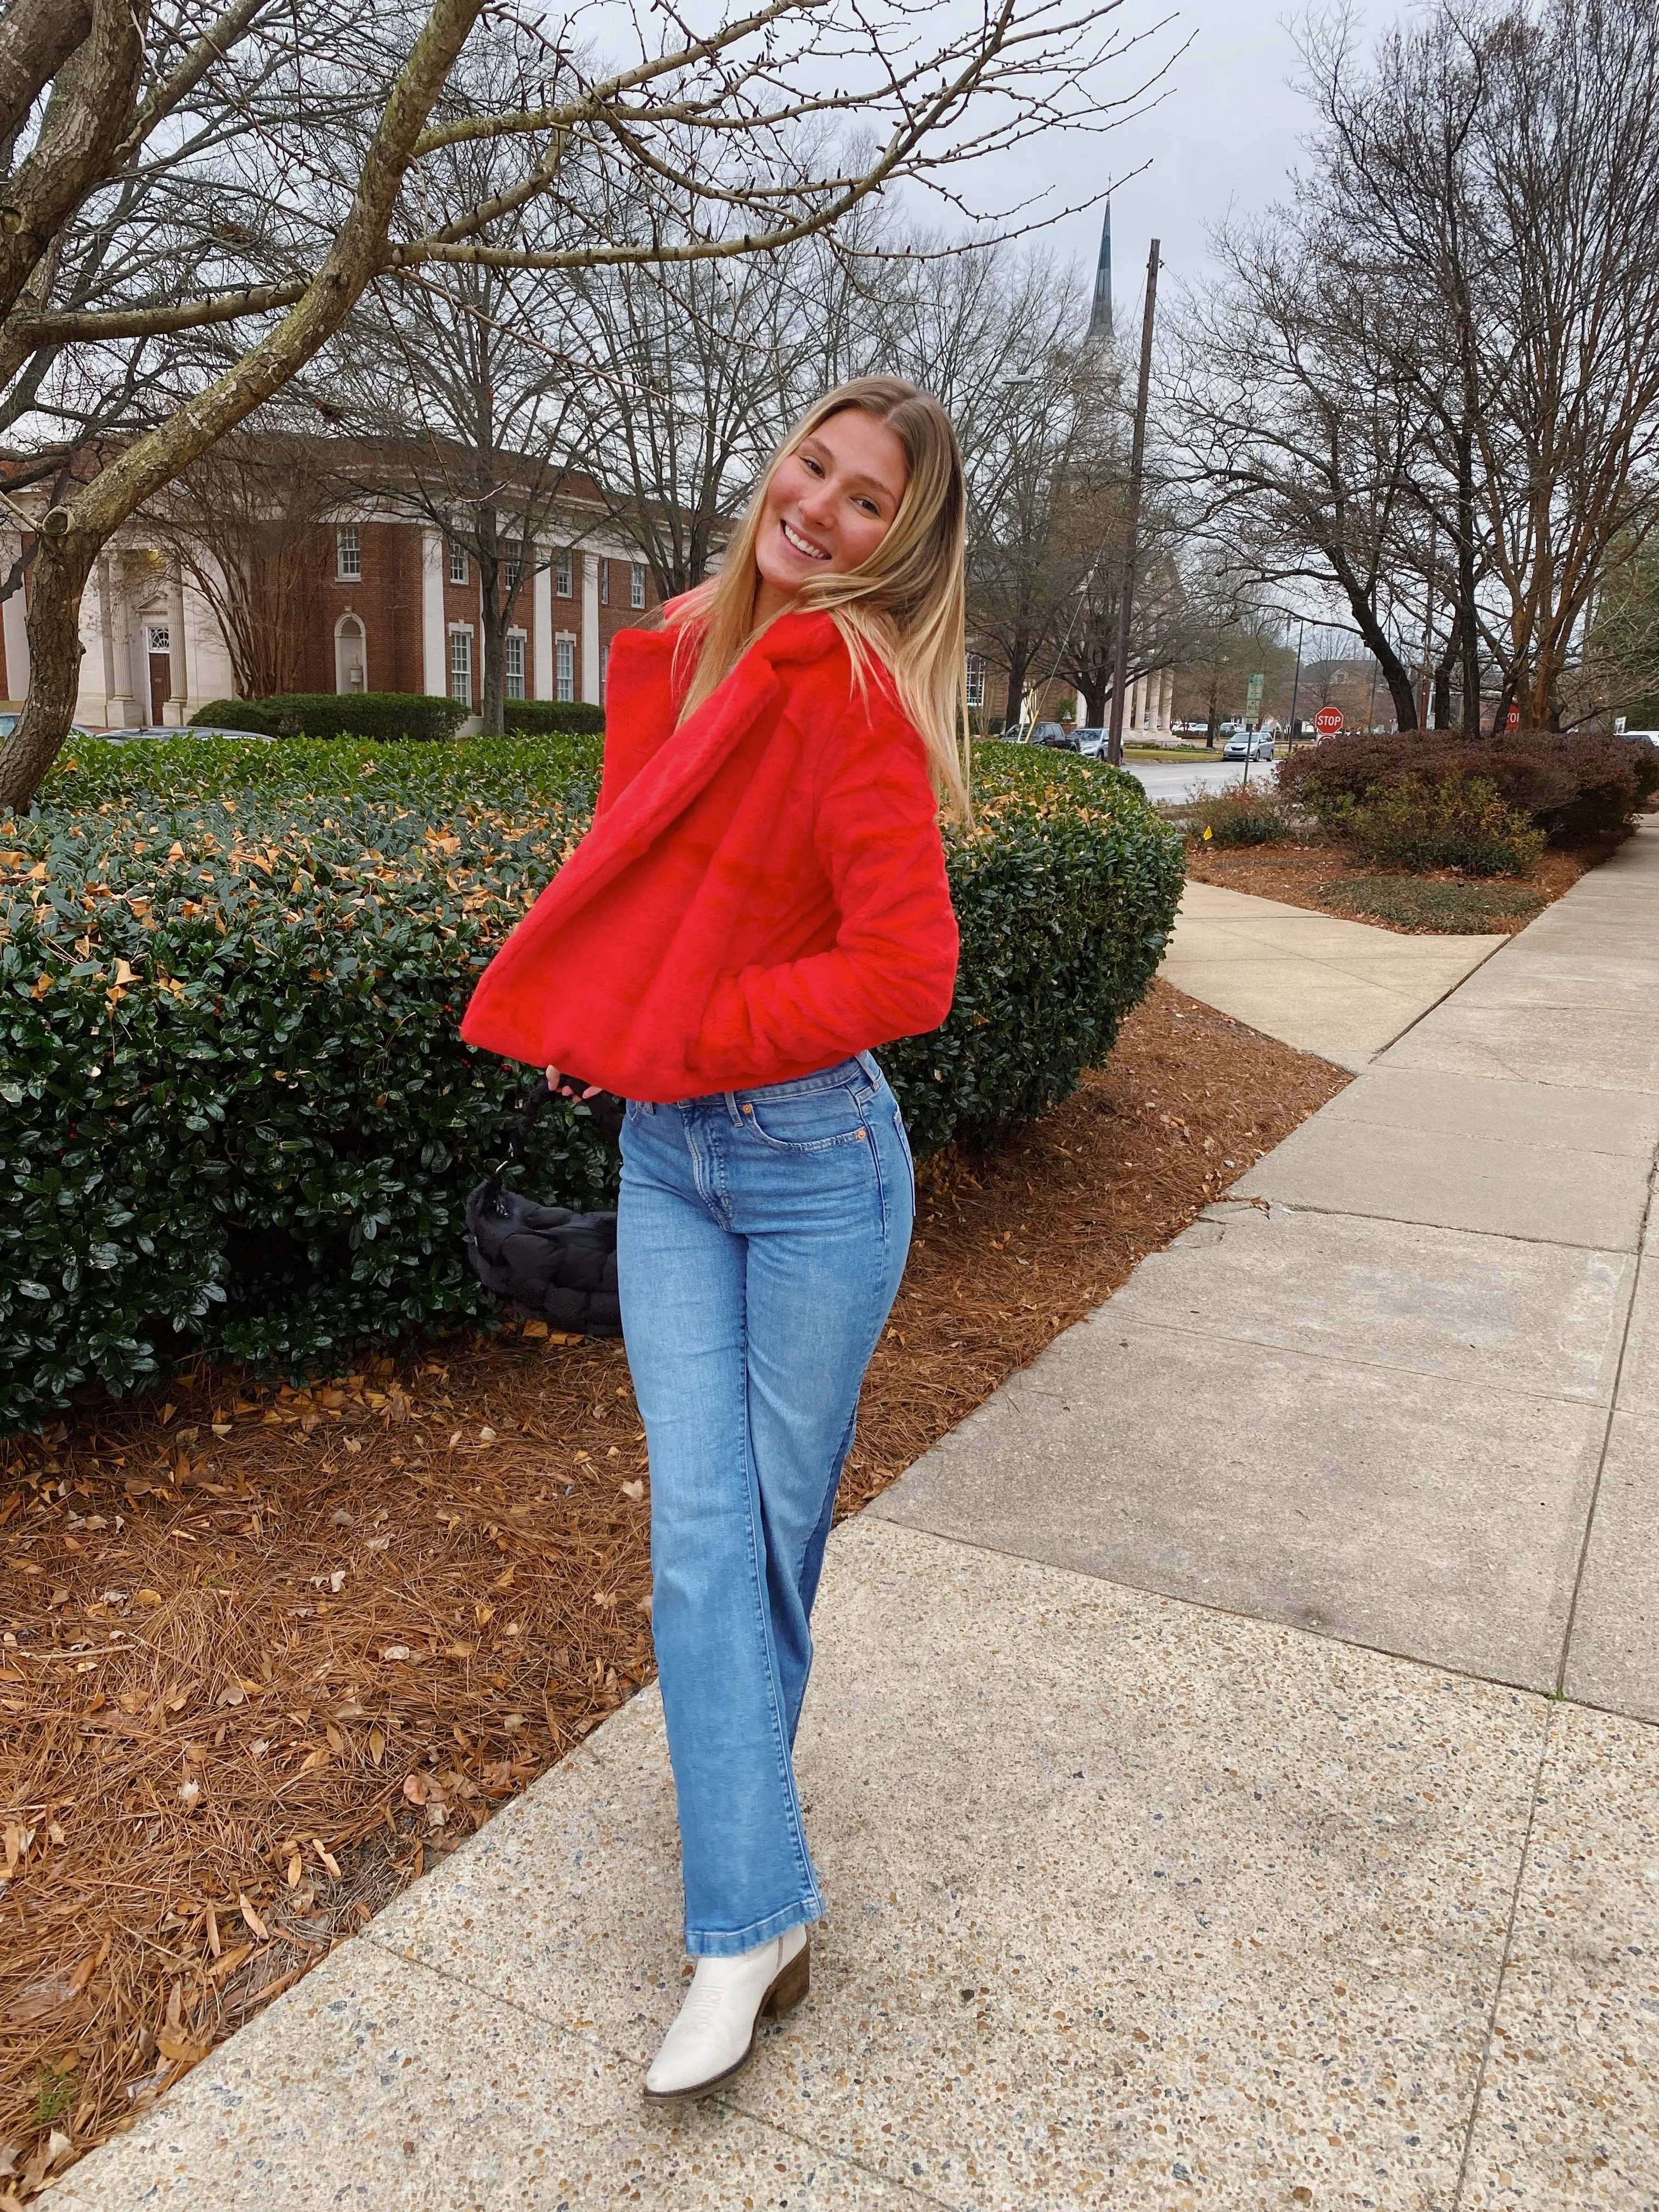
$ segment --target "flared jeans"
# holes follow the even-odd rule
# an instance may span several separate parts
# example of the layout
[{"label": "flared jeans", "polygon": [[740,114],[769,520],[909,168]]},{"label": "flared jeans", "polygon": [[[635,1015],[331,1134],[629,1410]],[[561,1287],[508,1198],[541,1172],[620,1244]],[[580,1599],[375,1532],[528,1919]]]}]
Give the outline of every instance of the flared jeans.
[{"label": "flared jeans", "polygon": [[915,1216],[915,1180],[901,1115],[878,1065],[867,1053],[794,1082],[627,1109],[618,1223],[619,1279],[626,1348],[647,1440],[652,1495],[653,1625],[682,1836],[686,1949],[694,1955],[733,1955],[823,1914],[823,1899],[805,1836],[792,1754],[812,1654],[809,1625],[841,1471],[852,1442],[860,1385],[899,1285]]}]

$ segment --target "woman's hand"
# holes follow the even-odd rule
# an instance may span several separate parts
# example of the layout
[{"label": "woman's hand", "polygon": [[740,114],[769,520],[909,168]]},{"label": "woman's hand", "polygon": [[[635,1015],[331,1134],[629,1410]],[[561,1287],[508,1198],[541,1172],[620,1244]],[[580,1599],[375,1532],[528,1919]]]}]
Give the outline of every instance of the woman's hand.
[{"label": "woman's hand", "polygon": [[553,1096],[580,1099],[585,1102],[600,1095],[603,1087],[596,1085],[587,1085],[579,1089],[581,1079],[574,1076],[562,1079],[557,1066],[549,1065],[544,1072],[550,1091]]}]

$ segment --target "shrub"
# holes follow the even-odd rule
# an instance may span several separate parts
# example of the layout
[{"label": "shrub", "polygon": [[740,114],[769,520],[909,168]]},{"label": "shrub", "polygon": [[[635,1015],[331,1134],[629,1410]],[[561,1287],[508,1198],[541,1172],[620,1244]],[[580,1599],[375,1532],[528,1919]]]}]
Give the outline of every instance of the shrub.
[{"label": "shrub", "polygon": [[1383,866],[1395,865],[1421,872],[1455,868],[1474,876],[1528,873],[1547,842],[1544,831],[1534,828],[1528,815],[1506,805],[1494,782],[1454,770],[1435,783],[1411,776],[1377,790],[1364,801],[1346,800],[1340,812],[1340,825],[1360,856]]},{"label": "shrub", "polygon": [[1510,733],[1472,744],[1448,732],[1390,734],[1357,733],[1330,738],[1292,755],[1279,766],[1279,786],[1322,820],[1334,826],[1345,802],[1358,802],[1407,778],[1437,782],[1455,775],[1489,781],[1509,807],[1526,812],[1556,844],[1608,840],[1619,836],[1659,787],[1659,750],[1643,738],[1595,733]]},{"label": "shrub", "polygon": [[503,703],[503,722],[507,733],[527,735],[573,734],[601,734],[605,720],[603,707],[587,702],[508,700]]},{"label": "shrub", "polygon": [[1484,933],[1493,921],[1532,915],[1547,903],[1541,894],[1526,889],[1396,875],[1340,879],[1320,887],[1323,902],[1344,913],[1376,918],[1413,932],[1447,933]]},{"label": "shrub", "polygon": [[[130,1389],[193,1348],[289,1375],[339,1363],[368,1344],[489,1316],[461,1245],[464,1194],[500,1155],[527,1072],[462,1045],[456,1024],[477,972],[586,826],[599,748],[583,738],[472,740],[436,751],[317,743],[254,749],[205,740],[79,753],[54,773],[37,814],[0,824],[0,1430],[36,1425],[84,1382]],[[1011,1121],[1054,1103],[1105,1052],[1158,967],[1181,888],[1181,847],[1127,776],[999,745],[981,754],[979,832],[951,838],[949,864],[964,948],[957,1004],[940,1030],[883,1052],[921,1153],[960,1133],[990,1140]],[[613,1195],[617,1161],[584,1110],[566,1103],[543,1115],[521,1180],[538,1196],[590,1207]]]},{"label": "shrub", "polygon": [[452,738],[470,710],[464,702],[435,696],[365,691],[358,694],[283,695],[259,700],[226,699],[212,702],[192,716],[191,726],[235,728],[273,738],[328,738],[349,736],[380,741],[440,741]]},{"label": "shrub", "polygon": [[1273,786],[1265,783],[1236,787],[1218,793],[1196,793],[1182,813],[1200,838],[1207,830],[1210,842],[1218,845],[1254,846],[1273,842],[1286,835],[1290,825],[1285,799]]}]

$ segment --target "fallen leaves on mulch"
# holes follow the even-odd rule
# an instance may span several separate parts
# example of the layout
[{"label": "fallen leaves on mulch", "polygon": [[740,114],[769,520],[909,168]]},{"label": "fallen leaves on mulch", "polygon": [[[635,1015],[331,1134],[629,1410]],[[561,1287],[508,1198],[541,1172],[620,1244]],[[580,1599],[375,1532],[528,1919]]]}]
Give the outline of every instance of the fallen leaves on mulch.
[{"label": "fallen leaves on mulch", "polygon": [[[0,1526],[9,1588],[0,1672],[0,2207],[25,2201],[112,2132],[581,1737],[649,1676],[648,1468],[622,1347],[550,1337],[536,1324],[493,1340],[464,1337],[298,1390],[265,1389],[225,1370],[197,1369],[143,1400],[88,1406],[40,1438],[0,1444]],[[1161,986],[1130,1020],[1107,1066],[994,1156],[951,1152],[925,1166],[912,1261],[870,1375],[840,1510],[857,1510],[1348,1079]]]},{"label": "fallen leaves on mulch", "polygon": [[[1348,845],[1310,831],[1301,840],[1252,847],[1218,847],[1188,836],[1186,869],[1189,879],[1346,918],[1356,918],[1322,896],[1323,887],[1336,878],[1352,875],[1358,866]],[[1547,848],[1522,884],[1552,903],[1591,868],[1606,860],[1614,846],[1598,845],[1565,849]],[[1477,933],[1489,935],[1516,934],[1533,916],[1525,915],[1483,917]],[[1413,934],[1407,926],[1369,912],[1361,918],[1370,926]],[[1468,881],[1449,871],[1439,871],[1415,880]],[[1408,872],[1384,870],[1367,863],[1365,871],[1371,875]]]}]

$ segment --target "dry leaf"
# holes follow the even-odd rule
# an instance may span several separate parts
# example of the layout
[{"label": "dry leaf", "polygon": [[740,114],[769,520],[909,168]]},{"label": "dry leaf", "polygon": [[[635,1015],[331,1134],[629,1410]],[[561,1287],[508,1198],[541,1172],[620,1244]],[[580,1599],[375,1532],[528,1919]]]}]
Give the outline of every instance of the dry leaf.
[{"label": "dry leaf", "polygon": [[155,1589],[146,1587],[137,1590],[134,1594],[132,1601],[135,1605],[149,1609],[158,1607],[163,1602],[161,1594]]},{"label": "dry leaf", "polygon": [[164,2029],[157,2037],[157,2048],[162,2057],[172,2063],[192,2066],[206,2057],[212,2047],[210,2044],[193,2042],[182,2035]]},{"label": "dry leaf", "polygon": [[381,1655],[384,1661],[395,1662],[408,1661],[411,1655],[410,1647],[404,1644],[394,1644],[385,1649]]},{"label": "dry leaf", "polygon": [[269,1929],[245,1893],[239,1893],[238,1905],[240,1915],[251,1933],[262,1941],[269,1941]]},{"label": "dry leaf", "polygon": [[326,1748],[317,1748],[307,1753],[297,1771],[295,1778],[313,1771],[326,1763],[330,1755]]},{"label": "dry leaf", "polygon": [[418,1771],[412,1771],[404,1778],[402,1787],[404,1798],[414,1806],[423,1806],[428,1800],[424,1778]]},{"label": "dry leaf", "polygon": [[522,1334],[526,1339],[546,1339],[550,1334],[549,1326],[544,1321],[532,1320],[523,1324]]},{"label": "dry leaf", "polygon": [[289,1859],[286,1870],[287,1883],[290,1889],[296,1888],[301,1877],[302,1862],[299,1850],[296,1847],[292,1852]]},{"label": "dry leaf", "polygon": [[340,1878],[341,1869],[337,1862],[330,1851],[324,1846],[319,1838],[313,1837],[312,1840],[313,1849],[318,1857],[329,1874],[336,1879]]},{"label": "dry leaf", "polygon": [[510,1563],[504,1571],[490,1586],[493,1589],[504,1590],[509,1588],[514,1582],[515,1572],[515,1565]]},{"label": "dry leaf", "polygon": [[368,1738],[368,1746],[373,1761],[377,1766],[380,1765],[386,1747],[386,1738],[382,1731],[377,1727],[371,1729]]},{"label": "dry leaf", "polygon": [[478,1431],[479,1442],[482,1445],[490,1445],[496,1440],[496,1431],[491,1426],[482,1426]]},{"label": "dry leaf", "polygon": [[201,1783],[193,1777],[186,1778],[179,1786],[179,1799],[187,1813],[197,1809],[202,1796]]},{"label": "dry leaf", "polygon": [[634,1502],[641,1502],[646,1488],[642,1480],[623,1481],[620,1486],[622,1493]]}]

